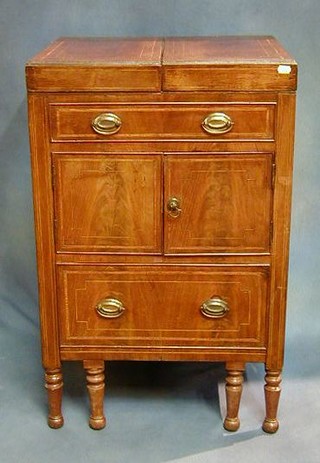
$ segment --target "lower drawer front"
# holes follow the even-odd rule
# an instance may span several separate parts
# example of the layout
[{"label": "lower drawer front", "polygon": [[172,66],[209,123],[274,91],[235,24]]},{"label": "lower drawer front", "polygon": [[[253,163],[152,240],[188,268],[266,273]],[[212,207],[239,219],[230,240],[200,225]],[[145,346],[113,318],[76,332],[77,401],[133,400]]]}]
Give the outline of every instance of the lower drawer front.
[{"label": "lower drawer front", "polygon": [[61,347],[67,346],[134,347],[194,346],[205,347],[265,347],[266,329],[266,318],[268,291],[268,267],[232,267],[150,266],[132,266],[59,266],[58,271],[59,293],[59,315]]}]

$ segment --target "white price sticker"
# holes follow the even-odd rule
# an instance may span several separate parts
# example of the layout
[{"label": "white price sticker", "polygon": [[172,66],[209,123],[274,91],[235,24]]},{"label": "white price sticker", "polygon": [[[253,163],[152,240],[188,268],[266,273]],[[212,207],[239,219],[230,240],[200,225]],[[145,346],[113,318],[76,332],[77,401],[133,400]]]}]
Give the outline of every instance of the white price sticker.
[{"label": "white price sticker", "polygon": [[279,65],[278,68],[278,73],[281,74],[290,74],[291,72],[291,66],[289,65]]}]

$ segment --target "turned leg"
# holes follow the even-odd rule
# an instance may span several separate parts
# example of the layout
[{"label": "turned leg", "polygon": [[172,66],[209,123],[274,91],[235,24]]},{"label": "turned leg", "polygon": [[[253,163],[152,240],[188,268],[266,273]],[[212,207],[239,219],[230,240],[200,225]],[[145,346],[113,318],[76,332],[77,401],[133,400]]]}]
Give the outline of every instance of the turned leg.
[{"label": "turned leg", "polygon": [[281,370],[266,370],[266,374],[265,379],[266,383],[264,387],[265,393],[266,412],[266,416],[262,427],[265,432],[270,433],[274,433],[278,430],[279,424],[277,417],[277,412],[281,389],[280,387],[281,379]]},{"label": "turned leg", "polygon": [[48,414],[48,425],[52,428],[60,428],[64,422],[63,417],[61,412],[62,396],[63,386],[61,369],[55,369],[51,370],[47,369],[45,375],[45,386],[47,390],[48,396],[49,413]]},{"label": "turned leg", "polygon": [[226,382],[226,392],[227,414],[224,423],[224,428],[229,431],[237,431],[240,425],[240,421],[238,415],[239,408],[242,391],[243,378],[243,374],[245,367],[244,363],[231,362],[226,364],[227,373]]},{"label": "turned leg", "polygon": [[103,408],[104,396],[105,385],[104,380],[105,379],[104,372],[104,361],[94,361],[84,360],[84,367],[87,373],[87,387],[89,396],[90,404],[90,414],[89,423],[90,427],[96,430],[104,428],[106,424],[106,420],[104,414]]}]

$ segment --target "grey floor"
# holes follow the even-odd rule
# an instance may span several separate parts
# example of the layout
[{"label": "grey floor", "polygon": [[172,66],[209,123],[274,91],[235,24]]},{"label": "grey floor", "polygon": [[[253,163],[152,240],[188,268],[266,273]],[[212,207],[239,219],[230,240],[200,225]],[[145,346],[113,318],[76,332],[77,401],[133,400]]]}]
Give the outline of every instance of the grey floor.
[{"label": "grey floor", "polygon": [[105,406],[109,424],[103,431],[93,431],[87,426],[88,408],[84,374],[80,363],[71,362],[64,365],[65,380],[64,407],[65,426],[59,430],[50,430],[46,424],[46,396],[43,385],[35,301],[26,297],[24,306],[19,307],[11,301],[2,300],[0,327],[0,386],[1,410],[0,433],[0,463],[87,462],[93,463],[104,462],[112,463],[133,462],[141,463],[172,462],[213,462],[218,460],[244,462],[289,462],[320,463],[320,457],[319,345],[313,341],[298,343],[297,336],[288,339],[285,371],[279,416],[282,426],[276,435],[265,435],[260,427],[264,414],[263,387],[263,365],[248,363],[241,409],[242,426],[237,433],[228,433],[223,430],[221,417],[224,413],[224,368],[223,364],[190,363],[112,362],[107,364],[107,387]]}]

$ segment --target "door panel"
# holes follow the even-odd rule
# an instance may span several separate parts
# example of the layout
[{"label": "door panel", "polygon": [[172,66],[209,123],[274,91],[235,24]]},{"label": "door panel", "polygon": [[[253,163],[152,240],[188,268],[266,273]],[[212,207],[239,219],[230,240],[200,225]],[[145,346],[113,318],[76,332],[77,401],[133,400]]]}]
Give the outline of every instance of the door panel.
[{"label": "door panel", "polygon": [[[164,198],[166,210],[165,217],[165,229],[164,234],[165,254],[194,253],[268,253],[270,249],[270,233],[272,206],[272,154],[248,155],[229,155],[201,156],[168,155],[165,159],[165,193]],[[174,197],[179,203],[174,211],[168,211],[168,201]]]},{"label": "door panel", "polygon": [[55,193],[56,247],[59,252],[101,252],[124,253],[161,253],[161,205],[162,201],[161,156],[157,155],[134,156],[126,155],[109,156],[101,155],[81,155],[73,154],[54,155]]}]

